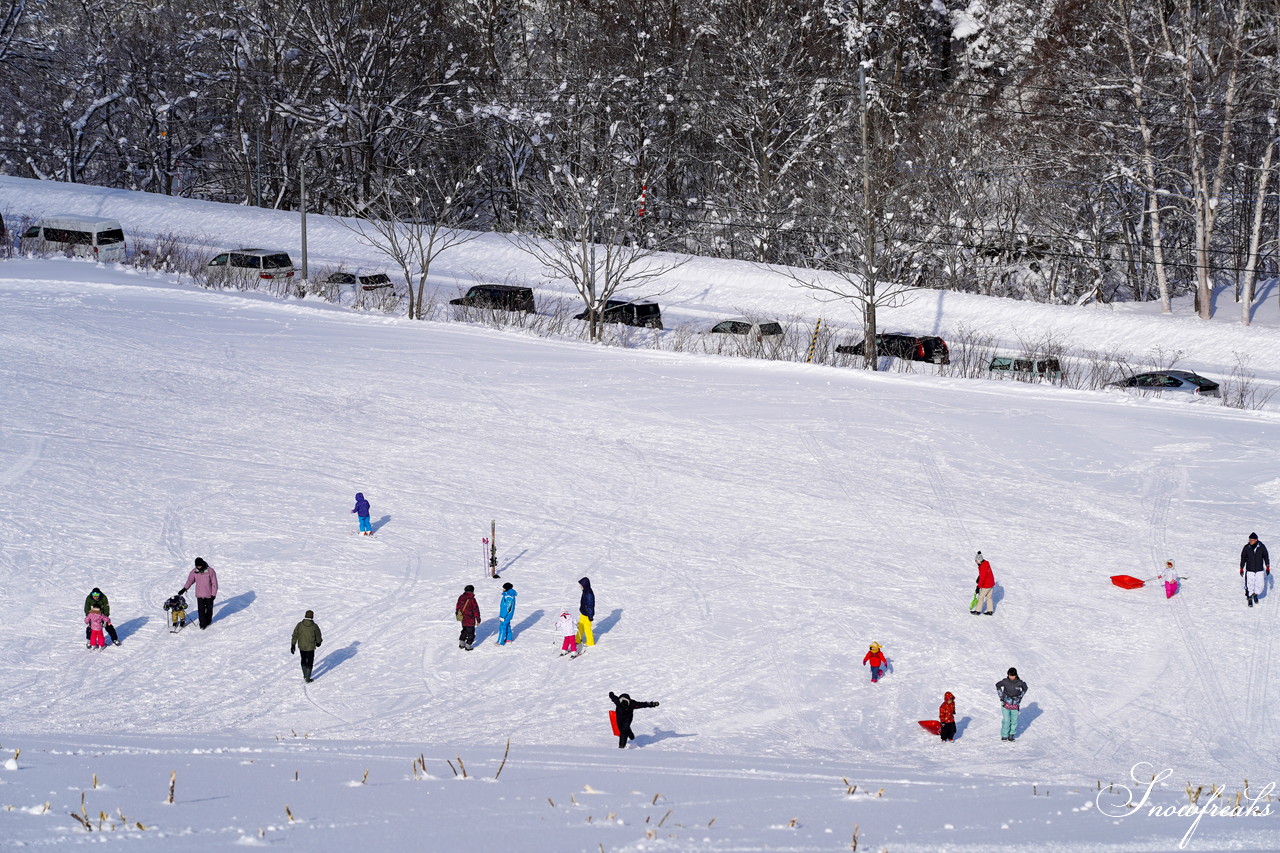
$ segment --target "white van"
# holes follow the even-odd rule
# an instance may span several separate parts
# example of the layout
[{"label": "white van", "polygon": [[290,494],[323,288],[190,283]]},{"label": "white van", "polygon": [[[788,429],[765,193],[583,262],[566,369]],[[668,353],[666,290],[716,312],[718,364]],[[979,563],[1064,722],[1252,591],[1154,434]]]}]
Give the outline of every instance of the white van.
[{"label": "white van", "polygon": [[120,223],[116,220],[100,217],[61,214],[43,218],[27,229],[22,238],[23,251],[52,252],[62,252],[106,262],[124,261],[126,256],[125,237]]}]

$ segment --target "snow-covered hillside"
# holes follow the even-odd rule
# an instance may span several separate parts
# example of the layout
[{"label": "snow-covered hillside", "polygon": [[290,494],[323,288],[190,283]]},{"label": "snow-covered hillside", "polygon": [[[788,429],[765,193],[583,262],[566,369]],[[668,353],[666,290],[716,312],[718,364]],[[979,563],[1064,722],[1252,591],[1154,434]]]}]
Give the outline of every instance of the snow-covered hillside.
[{"label": "snow-covered hillside", "polygon": [[[15,258],[0,263],[0,626],[0,749],[23,751],[0,785],[0,839],[32,844],[101,838],[67,816],[81,801],[153,827],[131,839],[188,836],[208,850],[236,840],[323,849],[410,842],[422,821],[439,841],[534,850],[842,850],[857,823],[866,849],[1173,849],[1191,820],[1100,814],[1096,787],[1128,782],[1135,763],[1173,771],[1152,797],[1165,804],[1186,804],[1185,784],[1259,790],[1277,776],[1276,595],[1246,609],[1236,566],[1248,532],[1276,541],[1278,414],[1036,386],[608,348],[471,327],[356,314],[323,303],[199,290],[177,281],[84,262]],[[988,315],[990,323],[1136,340],[1161,328],[1206,364],[1225,364],[1237,347],[1271,342],[1277,329],[1152,316],[1143,308],[1053,308],[938,294],[938,328]],[[288,215],[53,185],[47,208],[67,209],[90,194],[137,232],[204,217],[223,244],[287,239]],[[666,301],[698,311],[751,307],[818,314],[803,295],[741,265],[689,264]],[[168,635],[161,603],[181,587],[196,555],[216,567],[222,585],[211,628]],[[1204,820],[1190,847],[1276,850],[1280,836],[1271,817]],[[576,661],[560,657],[554,617],[575,607],[583,575],[597,588],[597,645]],[[480,542],[497,520],[499,568],[519,592],[514,645],[493,644],[500,583],[482,576]],[[94,585],[108,592],[123,647],[85,651],[81,602]],[[1017,743],[1001,743],[994,684],[1013,665],[1031,686]],[[639,749],[619,752],[606,720],[610,690],[662,702],[635,715]],[[288,634],[307,608],[325,630],[313,684],[303,685]],[[1168,557],[1188,576],[1180,595],[1111,587],[1109,574],[1152,577]],[[977,549],[991,559],[999,586],[994,618],[968,614]],[[474,583],[484,618],[475,652],[458,650],[454,599]],[[920,730],[948,689],[957,695],[959,740],[943,745]],[[459,789],[443,760],[457,757],[491,780],[510,737],[512,758],[498,781]],[[32,182],[2,180],[0,208],[35,212]],[[892,671],[874,686],[860,662],[870,642],[883,643]],[[350,510],[357,490],[371,500],[376,536],[358,537]],[[1280,353],[1260,347],[1254,365],[1261,377],[1280,378]],[[494,251],[486,277],[524,260]],[[176,805],[162,806],[171,769],[180,775]],[[422,753],[430,780],[414,780],[409,761]]]}]

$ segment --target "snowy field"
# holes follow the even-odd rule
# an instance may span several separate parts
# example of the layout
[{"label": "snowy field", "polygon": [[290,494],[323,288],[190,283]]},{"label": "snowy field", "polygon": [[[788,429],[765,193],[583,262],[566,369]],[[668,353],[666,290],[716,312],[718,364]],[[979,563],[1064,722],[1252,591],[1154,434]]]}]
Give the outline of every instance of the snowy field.
[{"label": "snowy field", "polygon": [[[305,301],[197,289],[177,279],[65,259],[0,261],[0,626],[0,762],[0,820],[0,847],[105,842],[221,849],[232,843],[315,850],[366,849],[812,851],[864,850],[1277,850],[1276,594],[1246,609],[1235,566],[1249,531],[1276,545],[1278,412],[1029,385],[609,348],[448,323],[417,323]],[[1246,351],[1261,382],[1280,382],[1277,309],[1265,305],[1255,325],[1159,316],[1148,306],[1063,308],[927,293],[887,321],[926,332],[982,322],[1007,343],[1051,329],[1088,345],[1177,346],[1187,366],[1218,379]],[[296,221],[288,214],[0,178],[0,212],[112,214],[134,232],[186,231],[224,249],[243,241],[295,249]],[[697,261],[679,269],[664,302],[685,318],[751,309],[815,317],[827,310],[749,265]],[[221,587],[211,628],[169,635],[162,603],[182,586],[195,555],[216,567]],[[597,645],[576,661],[560,657],[554,617],[575,607],[582,575],[597,589]],[[494,645],[500,583],[482,576],[480,539],[497,520],[499,568],[518,591],[514,645]],[[448,270],[477,279],[536,274],[521,255],[472,243]],[[123,647],[84,649],[81,602],[94,585],[108,593]],[[1013,665],[1030,685],[1016,744],[1001,743],[994,684]],[[288,634],[307,608],[325,631],[314,683],[303,685]],[[636,745],[619,752],[607,722],[610,689],[662,704],[636,712]],[[459,651],[453,601],[474,583],[484,619],[475,652]],[[1109,574],[1151,578],[1168,557],[1188,576],[1180,595],[1111,587]],[[1259,813],[1195,818],[1149,811],[1188,805],[1187,784]],[[991,559],[998,584],[995,618],[968,614],[977,549]],[[921,730],[949,689],[957,696],[958,741],[944,745]],[[883,644],[892,671],[873,686],[861,661],[870,642]],[[358,537],[350,510],[357,490],[371,500],[375,537]]]}]

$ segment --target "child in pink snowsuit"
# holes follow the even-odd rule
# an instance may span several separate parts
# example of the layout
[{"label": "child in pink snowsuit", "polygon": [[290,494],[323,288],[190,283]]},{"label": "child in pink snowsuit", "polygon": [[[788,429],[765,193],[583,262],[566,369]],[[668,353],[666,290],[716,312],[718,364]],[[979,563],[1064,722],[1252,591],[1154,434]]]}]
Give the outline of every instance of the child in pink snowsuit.
[{"label": "child in pink snowsuit", "polygon": [[571,653],[577,653],[577,642],[576,638],[577,626],[575,621],[568,611],[564,611],[557,620],[556,626],[563,637],[562,649],[561,656]]},{"label": "child in pink snowsuit", "polygon": [[90,637],[87,647],[92,648],[105,648],[104,626],[111,625],[110,619],[102,614],[101,609],[94,606],[85,618],[85,623],[90,626]]},{"label": "child in pink snowsuit", "polygon": [[1171,598],[1179,591],[1179,579],[1174,568],[1174,564],[1172,560],[1167,560],[1165,567],[1160,576],[1164,584],[1167,599]]}]

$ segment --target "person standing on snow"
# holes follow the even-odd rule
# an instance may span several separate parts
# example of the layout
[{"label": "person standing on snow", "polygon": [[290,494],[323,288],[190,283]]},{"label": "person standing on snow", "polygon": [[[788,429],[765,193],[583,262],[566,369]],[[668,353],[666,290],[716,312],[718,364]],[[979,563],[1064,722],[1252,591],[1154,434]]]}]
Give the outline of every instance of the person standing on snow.
[{"label": "person standing on snow", "polygon": [[871,668],[871,682],[876,683],[882,676],[887,666],[887,659],[882,652],[881,647],[878,643],[871,643],[868,653],[864,656],[863,663],[865,665],[869,664]]},{"label": "person standing on snow", "polygon": [[978,566],[978,574],[976,582],[975,593],[977,600],[976,608],[970,611],[973,616],[983,612],[987,615],[993,615],[993,591],[995,584],[994,576],[990,563],[983,556],[982,552],[978,551],[975,557],[975,561]]},{"label": "person standing on snow", "polygon": [[1166,599],[1171,598],[1178,592],[1180,579],[1175,570],[1173,560],[1167,560],[1165,565],[1158,577],[1163,583],[1166,595]]},{"label": "person standing on snow", "polygon": [[582,590],[580,601],[578,628],[576,638],[579,643],[585,642],[585,645],[589,647],[594,645],[594,639],[592,623],[594,618],[595,600],[589,577],[584,577],[578,581]]},{"label": "person standing on snow", "polygon": [[1020,703],[1028,689],[1028,685],[1018,677],[1017,669],[1012,667],[1007,670],[1007,677],[996,683],[996,689],[1002,705],[1002,741],[1008,741],[1012,742],[1016,740],[1017,725],[1020,709]]},{"label": "person standing on snow", "polygon": [[[96,586],[86,597],[84,604],[84,613],[87,618],[92,608],[97,607],[101,612],[102,616],[107,618],[103,627],[115,646],[122,645],[115,630],[109,619],[110,613],[110,607],[107,596]],[[89,642],[91,638],[90,634],[91,630],[90,626],[86,622],[86,642]]]},{"label": "person standing on snow", "polygon": [[500,601],[499,622],[497,644],[503,645],[512,640],[511,623],[513,619],[517,593],[512,583],[506,582],[503,586],[503,593]]},{"label": "person standing on snow", "polygon": [[462,622],[462,626],[459,638],[459,648],[467,650],[473,650],[475,638],[475,630],[482,620],[478,605],[474,595],[474,585],[466,585],[462,594],[457,600],[455,612],[457,620]]},{"label": "person standing on snow", "polygon": [[216,573],[201,557],[196,557],[194,561],[194,568],[188,575],[185,586],[179,591],[178,596],[186,593],[188,589],[194,587],[197,600],[199,625],[202,630],[207,628],[213,618],[213,606],[218,590],[218,582]]},{"label": "person standing on snow", "polygon": [[301,650],[300,663],[305,683],[311,683],[315,651],[322,643],[322,631],[314,621],[314,614],[312,610],[307,610],[303,618],[294,628],[291,639],[291,655],[297,650]]},{"label": "person standing on snow", "polygon": [[572,654],[575,658],[578,654],[577,641],[577,634],[575,622],[570,612],[566,610],[559,617],[556,624],[557,629],[563,638],[561,656]]},{"label": "person standing on snow", "polygon": [[85,617],[86,630],[90,632],[86,648],[105,648],[105,639],[103,633],[104,628],[110,628],[110,619],[102,613],[100,607],[94,606]]},{"label": "person standing on snow", "polygon": [[1248,606],[1252,607],[1259,601],[1259,594],[1265,590],[1265,577],[1270,574],[1269,556],[1266,546],[1259,541],[1256,533],[1250,533],[1248,541],[1242,550],[1240,561],[1240,573],[1245,579],[1245,590]]},{"label": "person standing on snow", "polygon": [[941,740],[945,742],[954,742],[956,732],[954,695],[950,692],[946,692],[942,703],[939,709],[939,720],[941,724],[940,735]]},{"label": "person standing on snow", "polygon": [[355,498],[356,502],[352,512],[358,515],[359,529],[361,535],[372,535],[370,516],[370,506],[368,501],[364,497],[363,493],[356,493]]},{"label": "person standing on snow", "polygon": [[636,739],[631,727],[634,708],[654,708],[659,707],[660,702],[635,702],[625,693],[618,696],[609,691],[609,698],[615,703],[615,718],[619,734],[619,748],[626,748],[628,741]]}]

